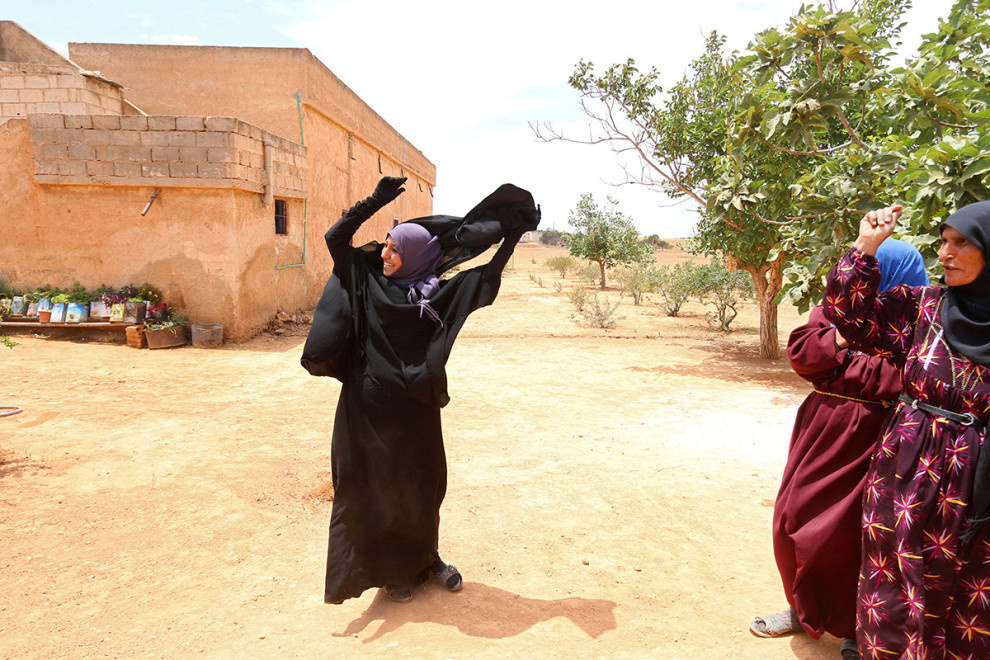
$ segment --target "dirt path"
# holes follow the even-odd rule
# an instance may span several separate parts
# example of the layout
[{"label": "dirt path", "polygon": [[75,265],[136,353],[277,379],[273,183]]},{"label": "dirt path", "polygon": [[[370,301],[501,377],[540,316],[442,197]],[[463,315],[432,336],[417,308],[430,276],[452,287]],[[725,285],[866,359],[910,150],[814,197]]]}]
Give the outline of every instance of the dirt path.
[{"label": "dirt path", "polygon": [[[329,504],[312,496],[329,478],[329,439],[338,383],[308,376],[297,364],[304,337],[290,333],[217,349],[136,350],[126,346],[23,337],[15,350],[0,349],[0,405],[19,404],[25,411],[0,423],[0,657],[435,657],[495,657],[838,658],[837,640],[758,640],[747,632],[747,621],[784,605],[771,553],[769,523],[794,414],[808,387],[785,364],[756,358],[756,310],[748,304],[730,336],[708,332],[701,307],[690,307],[682,319],[665,318],[655,306],[634,307],[627,296],[609,333],[577,322],[563,291],[578,282],[560,279],[542,265],[548,249],[522,245],[496,304],[471,317],[449,363],[451,403],[443,413],[451,478],[441,526],[441,553],[463,571],[467,585],[456,595],[428,583],[410,604],[394,604],[372,590],[337,607],[321,603]],[[801,319],[786,308],[781,313],[781,340]]]}]

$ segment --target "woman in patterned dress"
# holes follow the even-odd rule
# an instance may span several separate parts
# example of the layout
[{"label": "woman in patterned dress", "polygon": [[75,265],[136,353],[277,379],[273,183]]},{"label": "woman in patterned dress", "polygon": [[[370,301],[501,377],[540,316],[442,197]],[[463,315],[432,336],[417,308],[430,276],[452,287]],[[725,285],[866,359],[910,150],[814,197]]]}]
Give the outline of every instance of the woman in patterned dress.
[{"label": "woman in patterned dress", "polygon": [[895,206],[866,214],[860,224],[859,238],[830,273],[823,309],[826,317],[852,345],[903,365],[903,391],[897,409],[885,426],[868,474],[863,503],[863,550],[857,605],[857,636],[860,652],[868,658],[990,658],[990,528],[983,524],[990,495],[990,444],[981,455],[990,416],[990,270],[987,266],[987,251],[990,244],[990,201],[968,205],[950,216],[941,228],[942,244],[938,255],[945,269],[944,287],[898,287],[878,295],[877,246],[892,233],[902,208]]}]

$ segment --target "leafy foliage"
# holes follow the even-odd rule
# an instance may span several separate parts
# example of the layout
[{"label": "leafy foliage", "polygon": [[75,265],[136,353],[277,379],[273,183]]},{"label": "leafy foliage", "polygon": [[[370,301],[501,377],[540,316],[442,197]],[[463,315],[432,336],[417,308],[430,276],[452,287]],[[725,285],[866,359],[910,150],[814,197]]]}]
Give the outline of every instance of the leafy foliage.
[{"label": "leafy foliage", "polygon": [[[724,38],[713,32],[687,75],[666,91],[660,87],[658,70],[641,71],[632,59],[597,73],[592,63],[580,61],[570,79],[593,126],[591,139],[570,141],[610,145],[617,154],[635,154],[636,167],[625,165],[626,181],[694,200],[702,211],[695,246],[702,254],[724,255],[750,274],[761,313],[760,350],[764,357],[779,357],[775,301],[782,290],[805,310],[820,298],[825,273],[850,241],[863,212],[897,202],[909,208],[898,228],[934,262],[938,226],[945,215],[961,206],[990,196],[990,0],[957,0],[946,19],[925,37],[918,53],[901,66],[895,65],[893,47],[903,26],[900,19],[910,0],[855,0],[843,11],[834,0],[824,4],[802,6],[785,26],[759,32],[744,55],[723,53]],[[545,140],[568,139],[548,126],[533,128]]]},{"label": "leafy foliage", "polygon": [[696,280],[692,275],[693,265],[689,262],[684,262],[673,265],[663,266],[657,272],[655,288],[661,299],[660,306],[668,316],[677,317],[684,303],[694,296]]},{"label": "leafy foliage", "polygon": [[693,267],[690,277],[693,281],[692,288],[702,303],[713,306],[715,311],[708,315],[709,325],[723,332],[729,332],[729,326],[738,314],[738,306],[742,299],[752,296],[754,292],[751,280],[742,271],[729,269],[725,260],[714,259],[709,263]]},{"label": "leafy foliage", "polygon": [[553,229],[549,230],[541,230],[539,237],[540,244],[551,246],[558,246],[562,245],[563,239],[563,232]]},{"label": "leafy foliage", "polygon": [[569,215],[569,224],[581,231],[564,235],[564,242],[572,255],[597,263],[599,267],[601,289],[606,288],[606,270],[621,264],[628,264],[648,261],[653,255],[652,247],[639,241],[638,231],[630,218],[616,209],[617,201],[609,197],[604,207],[599,207],[591,194],[584,194]]},{"label": "leafy foliage", "polygon": [[632,297],[635,306],[639,306],[645,293],[655,290],[657,279],[657,270],[655,264],[635,263],[629,266],[624,266],[617,269],[616,274],[624,291],[628,292]]},{"label": "leafy foliage", "polygon": [[545,265],[550,269],[558,273],[561,278],[565,278],[568,272],[576,270],[580,263],[573,257],[569,255],[556,255],[546,260]]}]

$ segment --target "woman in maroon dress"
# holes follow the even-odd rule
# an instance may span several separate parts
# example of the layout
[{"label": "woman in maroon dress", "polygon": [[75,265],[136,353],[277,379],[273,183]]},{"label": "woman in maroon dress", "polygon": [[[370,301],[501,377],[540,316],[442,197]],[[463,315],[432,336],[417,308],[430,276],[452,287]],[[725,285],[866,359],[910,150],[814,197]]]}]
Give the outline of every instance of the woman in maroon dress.
[{"label": "woman in maroon dress", "polygon": [[[824,317],[821,307],[815,307],[806,323],[791,332],[787,353],[794,370],[815,387],[798,410],[786,464],[774,509],[773,528],[774,555],[790,607],[782,612],[754,620],[749,627],[756,636],[776,637],[804,631],[817,640],[825,631],[844,640],[843,655],[855,657],[855,603],[860,562],[861,502],[870,458],[888,412],[900,392],[900,371],[892,362],[847,348],[849,344]],[[929,284],[922,256],[914,246],[889,238],[878,251],[883,290],[899,285],[919,286]]]}]

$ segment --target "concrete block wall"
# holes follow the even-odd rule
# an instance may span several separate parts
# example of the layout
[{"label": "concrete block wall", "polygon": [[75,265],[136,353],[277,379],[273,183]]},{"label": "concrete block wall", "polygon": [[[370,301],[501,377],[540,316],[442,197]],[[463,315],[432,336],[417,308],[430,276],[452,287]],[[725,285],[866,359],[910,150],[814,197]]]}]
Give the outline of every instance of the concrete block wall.
[{"label": "concrete block wall", "polygon": [[38,113],[85,114],[122,114],[125,110],[121,86],[91,74],[85,74],[70,66],[46,65],[0,62],[0,122],[13,117],[26,117]]},{"label": "concrete block wall", "polygon": [[[146,186],[206,188],[233,188],[262,193],[270,179],[275,197],[305,198],[308,185],[308,161],[305,147],[240,120],[228,117],[62,114],[36,114],[29,117],[31,152],[36,182],[48,184]],[[270,173],[265,170],[264,144],[271,143],[273,167]]]}]

